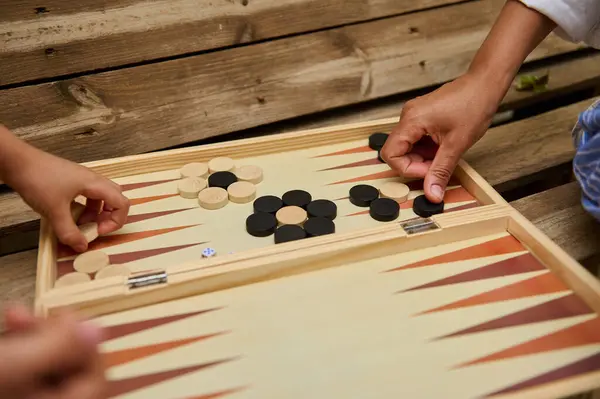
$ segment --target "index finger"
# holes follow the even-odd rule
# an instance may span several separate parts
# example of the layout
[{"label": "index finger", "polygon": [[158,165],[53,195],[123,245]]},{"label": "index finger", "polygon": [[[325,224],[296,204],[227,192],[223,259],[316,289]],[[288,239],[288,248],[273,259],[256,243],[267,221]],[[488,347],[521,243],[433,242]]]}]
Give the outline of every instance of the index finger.
[{"label": "index finger", "polygon": [[86,189],[82,194],[88,198],[96,200],[100,200],[104,201],[104,209],[98,221],[98,226],[99,234],[106,234],[121,228],[126,221],[130,206],[129,200],[122,194],[119,186],[109,181],[102,180]]},{"label": "index finger", "polygon": [[412,178],[419,177],[424,177],[427,172],[430,163],[419,154],[411,154],[413,146],[426,135],[425,130],[411,121],[404,119],[393,129],[384,146],[381,151],[381,157],[391,168],[403,176]]}]

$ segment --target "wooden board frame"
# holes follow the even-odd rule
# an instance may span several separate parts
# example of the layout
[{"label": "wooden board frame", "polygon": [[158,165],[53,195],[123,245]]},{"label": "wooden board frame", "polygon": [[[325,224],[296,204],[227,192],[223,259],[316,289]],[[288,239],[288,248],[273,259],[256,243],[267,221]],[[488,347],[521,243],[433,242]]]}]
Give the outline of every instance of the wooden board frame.
[{"label": "wooden board frame", "polygon": [[[365,232],[361,236],[337,238],[332,236],[323,242],[306,247],[311,253],[300,257],[292,245],[284,244],[286,250],[253,259],[245,254],[239,255],[239,260],[215,259],[200,269],[194,264],[181,265],[171,276],[172,280],[165,286],[150,287],[136,291],[128,291],[124,286],[124,279],[116,278],[99,286],[97,292],[90,292],[80,286],[68,287],[72,295],[48,295],[46,305],[50,311],[60,309],[64,306],[74,307],[87,316],[98,316],[196,295],[200,295],[254,283],[337,267],[344,267],[345,263],[386,256],[399,252],[425,248],[432,245],[440,245],[507,231],[524,244],[526,248],[574,291],[596,312],[600,312],[600,283],[545,236],[537,231],[531,223],[515,210],[502,205],[489,205],[459,212],[437,215],[433,218],[440,229],[409,235],[397,225],[388,225]],[[597,388],[600,380],[600,370],[541,385],[514,393],[492,396],[498,399],[522,399],[564,397]]]},{"label": "wooden board frame", "polygon": [[[433,222],[434,229],[411,233],[406,227],[406,221],[384,224],[378,227],[287,243],[208,259],[171,266],[165,274],[166,280],[159,284],[132,288],[130,278],[114,277],[50,291],[54,279],[57,250],[56,238],[46,220],[42,220],[38,261],[36,296],[36,312],[43,316],[50,316],[66,308],[75,310],[83,316],[95,317],[169,301],[325,269],[343,266],[348,263],[470,239],[480,236],[501,233],[509,233],[518,240],[539,260],[583,300],[594,311],[600,314],[600,282],[510,205],[472,168],[462,160],[455,171],[455,176],[463,187],[479,202],[480,206],[434,216],[428,220],[417,218],[412,220]],[[396,125],[397,118],[312,130],[254,139],[249,139],[95,162],[84,165],[110,178],[174,169],[192,161],[205,160],[219,156],[229,156],[235,158],[260,155],[366,138],[375,131],[388,131]],[[600,377],[599,371],[497,397],[508,399],[539,398],[558,395],[565,396],[596,388]]]},{"label": "wooden board frame", "polygon": [[[214,157],[225,156],[235,158],[263,155],[340,143],[367,138],[370,134],[380,131],[390,131],[398,122],[398,118],[388,118],[380,120],[287,133],[270,136],[206,145],[92,162],[83,165],[108,178],[114,179],[135,174],[156,172],[179,168],[188,162],[207,161]],[[111,292],[108,288],[116,284],[119,288],[123,288],[123,280],[109,279],[102,282],[92,281],[75,288],[69,287],[53,292],[51,288],[55,280],[56,249],[57,241],[47,222],[43,219],[40,233],[37,272],[35,308],[37,313],[46,315],[48,307],[44,305],[46,298],[54,298],[58,295],[68,297],[81,289],[90,292]],[[455,172],[455,176],[461,184],[482,206],[499,205],[507,206],[507,202],[479,175],[465,162],[461,160]],[[332,239],[322,237],[260,251],[249,251],[241,258],[231,255],[221,256],[220,261],[227,262],[232,261],[239,262],[263,256],[267,253],[276,256],[281,253],[303,249],[307,250],[321,244],[330,245],[334,242],[378,233],[378,229],[371,231],[356,232],[348,235],[337,235]]]},{"label": "wooden board frame", "polygon": [[[54,290],[49,289],[55,279],[56,239],[47,222],[43,219],[41,228],[36,287],[36,310],[38,314],[47,316],[66,307],[73,308],[88,316],[95,316],[173,299],[210,292],[231,287],[337,265],[345,258],[356,258],[358,249],[370,248],[369,255],[388,252],[392,242],[395,251],[412,249],[455,241],[487,232],[507,231],[516,237],[588,302],[591,308],[600,312],[600,284],[581,266],[519,214],[469,165],[461,160],[454,174],[466,190],[477,199],[481,206],[445,214],[436,215],[432,219],[441,229],[409,235],[398,222],[359,231],[309,239],[205,260],[199,265],[193,262],[170,267],[166,284],[130,289],[126,277],[115,277]],[[221,143],[93,162],[84,165],[109,178],[175,169],[189,162],[207,160],[221,155],[236,158],[269,154],[367,138],[373,132],[391,130],[398,122],[397,117],[379,120]]]}]

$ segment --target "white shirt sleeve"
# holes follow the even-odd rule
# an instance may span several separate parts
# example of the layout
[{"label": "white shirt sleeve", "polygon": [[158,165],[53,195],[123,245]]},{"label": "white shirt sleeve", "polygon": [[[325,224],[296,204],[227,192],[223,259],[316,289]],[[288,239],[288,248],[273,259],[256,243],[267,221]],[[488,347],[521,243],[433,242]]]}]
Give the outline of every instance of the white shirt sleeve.
[{"label": "white shirt sleeve", "polygon": [[578,43],[581,42],[593,47],[600,48],[600,0],[519,0],[525,5],[543,14],[554,21],[558,26],[555,33],[567,40]]}]

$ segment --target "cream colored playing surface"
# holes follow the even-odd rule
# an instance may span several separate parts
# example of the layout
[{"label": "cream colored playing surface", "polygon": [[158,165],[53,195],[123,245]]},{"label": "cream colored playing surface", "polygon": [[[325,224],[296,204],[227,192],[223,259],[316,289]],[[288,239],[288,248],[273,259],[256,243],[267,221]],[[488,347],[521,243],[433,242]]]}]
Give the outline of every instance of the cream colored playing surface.
[{"label": "cream colored playing surface", "polygon": [[[556,370],[600,353],[600,332],[590,325],[588,330],[576,328],[598,322],[598,315],[586,309],[567,287],[505,232],[455,243],[347,264],[343,266],[265,282],[106,316],[96,319],[104,326],[116,326],[102,348],[108,360],[112,395],[122,399],[165,399],[217,397],[254,399],[279,398],[472,398],[481,397]],[[570,331],[570,335],[520,350],[519,355],[467,366],[463,364],[561,332]],[[448,338],[444,336],[502,318],[504,323],[484,331]],[[483,296],[488,295],[489,301],[423,315],[419,313]],[[539,318],[550,309],[564,309],[565,314]],[[528,317],[515,324],[510,317],[530,310]],[[405,291],[434,282],[435,287]],[[462,282],[439,282],[460,277]],[[504,270],[495,274],[489,270]]]},{"label": "cream colored playing surface", "polygon": [[[124,194],[132,201],[128,223],[118,231],[98,239],[89,249],[101,248],[110,255],[116,256],[127,255],[127,265],[134,272],[155,269],[160,269],[190,261],[202,261],[201,251],[210,246],[220,255],[274,245],[274,236],[259,238],[249,235],[245,228],[246,218],[253,212],[252,201],[241,204],[228,201],[226,196],[220,196],[217,201],[204,190],[199,194],[210,198],[205,206],[219,208],[214,211],[200,207],[200,199],[185,199],[178,194],[179,168],[171,170],[113,179],[124,187]],[[236,166],[252,165],[259,166],[263,171],[263,180],[256,185],[256,197],[267,195],[282,196],[287,190],[300,189],[308,191],[314,199],[328,199],[334,201],[338,208],[338,216],[335,220],[336,232],[345,233],[382,225],[369,216],[368,209],[355,206],[347,199],[350,188],[357,184],[369,184],[379,189],[387,182],[402,181],[388,166],[377,161],[377,153],[367,148],[365,139],[338,144],[253,157],[235,159]],[[449,188],[446,198],[446,211],[477,205],[474,197],[463,188],[453,183]],[[417,217],[412,210],[412,199],[424,193],[417,185],[408,196],[408,201],[401,205],[400,217],[396,222]],[[72,255],[64,255],[59,251],[59,261],[72,259]]]}]

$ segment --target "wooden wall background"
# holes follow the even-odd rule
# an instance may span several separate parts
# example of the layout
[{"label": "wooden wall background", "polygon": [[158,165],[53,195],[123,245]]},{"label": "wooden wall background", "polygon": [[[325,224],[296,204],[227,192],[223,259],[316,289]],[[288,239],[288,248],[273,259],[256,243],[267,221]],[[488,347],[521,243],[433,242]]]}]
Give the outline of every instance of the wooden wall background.
[{"label": "wooden wall background", "polygon": [[[0,0],[0,120],[25,140],[48,151],[78,162],[153,151],[353,104],[363,103],[440,84],[463,74],[505,0],[457,1],[453,0],[150,0],[66,1]],[[530,56],[531,61],[576,51],[580,47],[551,36]]]},{"label": "wooden wall background", "polygon": [[[505,0],[82,0],[0,0],[0,122],[12,129],[19,137],[42,149],[77,162],[84,162],[206,142],[399,115],[403,101],[431,90],[465,72],[471,60],[490,29]],[[595,95],[600,84],[600,53],[551,36],[531,54],[522,71],[550,72],[548,91],[541,93],[509,91],[500,111],[508,111],[509,119],[551,102],[554,108],[567,103],[556,100],[585,91],[587,97]],[[34,247],[39,219],[10,189],[0,189],[0,255]],[[558,135],[572,123],[578,107],[551,114],[550,119],[528,121],[533,135]],[[571,148],[564,150],[553,159],[566,163],[572,154]],[[509,184],[508,179],[500,179],[492,184]],[[575,96],[570,102],[583,100]]]}]

